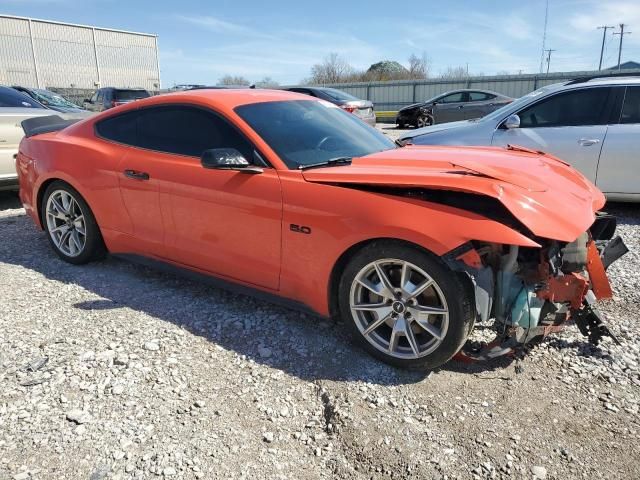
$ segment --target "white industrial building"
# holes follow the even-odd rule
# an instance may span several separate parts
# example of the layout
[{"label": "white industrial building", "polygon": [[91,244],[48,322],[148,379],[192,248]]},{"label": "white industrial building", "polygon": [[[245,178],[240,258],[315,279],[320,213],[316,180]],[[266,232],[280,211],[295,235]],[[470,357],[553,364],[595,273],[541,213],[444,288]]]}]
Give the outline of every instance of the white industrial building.
[{"label": "white industrial building", "polygon": [[149,90],[160,90],[160,79],[157,35],[148,34],[5,15],[0,15],[0,84],[42,88],[77,89],[94,89],[98,87],[140,87]]}]

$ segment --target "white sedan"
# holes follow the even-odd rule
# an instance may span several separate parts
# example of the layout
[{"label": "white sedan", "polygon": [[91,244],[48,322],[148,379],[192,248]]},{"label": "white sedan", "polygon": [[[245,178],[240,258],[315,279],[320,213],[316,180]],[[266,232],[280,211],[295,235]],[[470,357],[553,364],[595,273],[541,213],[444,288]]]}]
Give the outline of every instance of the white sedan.
[{"label": "white sedan", "polygon": [[549,153],[569,163],[597,185],[609,199],[623,201],[640,201],[640,162],[638,154],[640,147],[640,77],[602,78],[584,78],[543,87],[480,119],[437,125],[412,131],[400,137],[400,142],[418,145],[490,145],[497,146],[516,145]]}]

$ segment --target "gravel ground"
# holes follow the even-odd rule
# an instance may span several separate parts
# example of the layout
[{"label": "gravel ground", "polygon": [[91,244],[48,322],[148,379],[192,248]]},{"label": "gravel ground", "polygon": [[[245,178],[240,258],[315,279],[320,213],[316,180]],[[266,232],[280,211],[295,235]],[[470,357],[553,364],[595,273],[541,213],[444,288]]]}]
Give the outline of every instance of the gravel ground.
[{"label": "gravel ground", "polygon": [[543,342],[521,360],[473,366],[453,362],[427,375],[396,370],[377,362],[347,342],[340,325],[111,258],[79,268],[64,263],[53,254],[43,234],[32,225],[13,194],[0,194],[0,479],[248,478],[345,478],[354,479],[387,478],[533,478],[544,479],[594,478],[605,479],[640,478],[640,350],[637,314],[640,303],[640,211],[638,206],[613,205],[608,209],[620,216],[620,231],[632,252],[611,267],[615,298],[602,307],[622,345],[605,339],[600,348],[590,347],[574,327]]}]

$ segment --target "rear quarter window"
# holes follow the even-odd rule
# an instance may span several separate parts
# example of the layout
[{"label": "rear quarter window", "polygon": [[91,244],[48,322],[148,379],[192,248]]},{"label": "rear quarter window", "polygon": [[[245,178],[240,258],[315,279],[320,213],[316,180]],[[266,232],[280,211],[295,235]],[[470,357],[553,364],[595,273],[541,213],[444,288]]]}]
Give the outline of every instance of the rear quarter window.
[{"label": "rear quarter window", "polygon": [[133,112],[110,117],[97,123],[95,129],[97,136],[107,140],[132,146],[135,146],[137,142],[136,123],[137,122],[138,112]]}]

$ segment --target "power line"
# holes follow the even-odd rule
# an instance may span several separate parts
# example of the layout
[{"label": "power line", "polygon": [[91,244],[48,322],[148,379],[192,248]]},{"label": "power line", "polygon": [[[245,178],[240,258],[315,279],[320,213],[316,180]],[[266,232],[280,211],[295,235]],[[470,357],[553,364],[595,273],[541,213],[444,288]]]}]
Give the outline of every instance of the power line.
[{"label": "power line", "polygon": [[603,29],[603,35],[601,51],[600,56],[599,66],[598,70],[600,71],[602,67],[603,56],[604,52],[605,45],[606,35],[607,30],[615,28],[614,26],[608,26],[605,25],[597,27],[597,29]]},{"label": "power line", "polygon": [[629,26],[622,23],[620,25],[619,23],[620,31],[621,32],[614,32],[613,35],[620,35],[619,47],[618,56],[618,60],[617,69],[620,70],[621,68],[621,58],[622,46],[623,38],[625,34],[630,34],[633,32],[625,32],[623,27],[627,26]]}]

